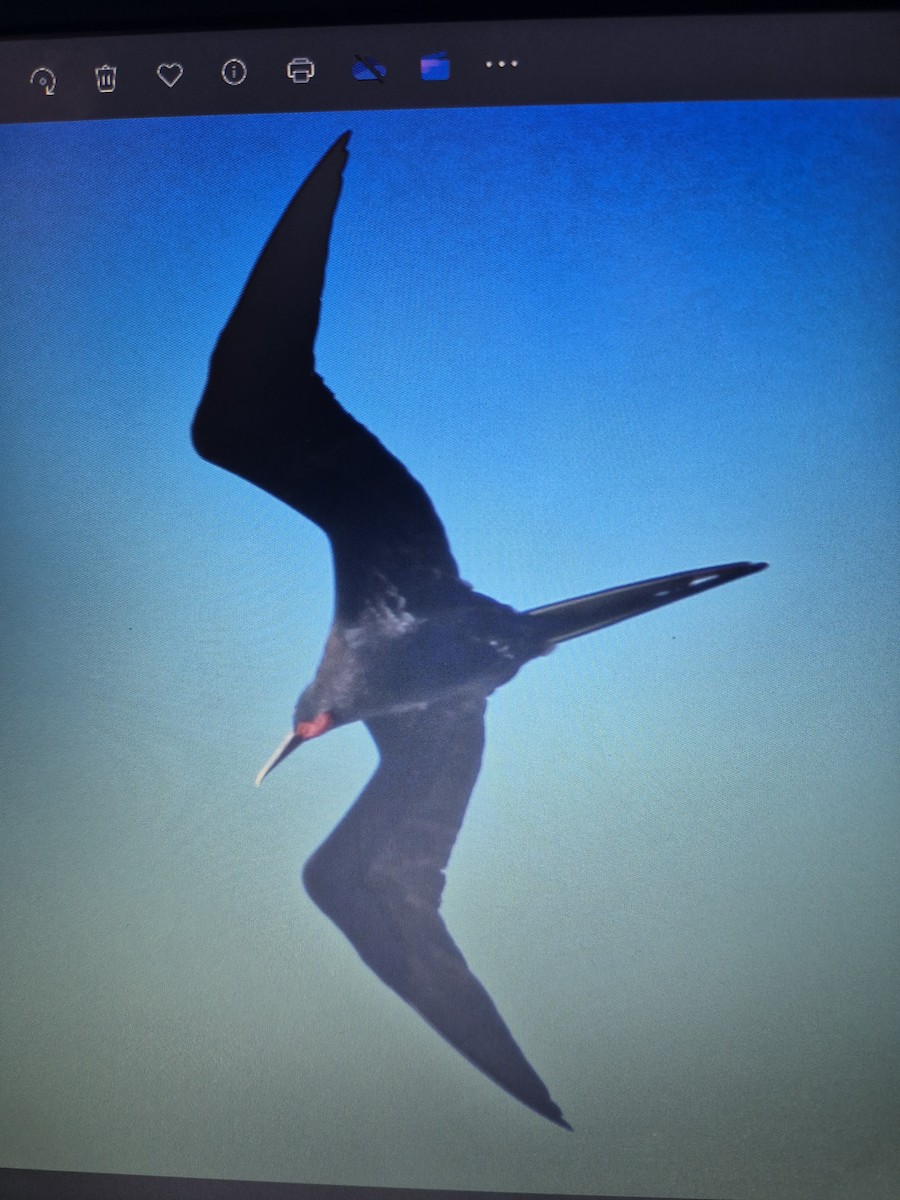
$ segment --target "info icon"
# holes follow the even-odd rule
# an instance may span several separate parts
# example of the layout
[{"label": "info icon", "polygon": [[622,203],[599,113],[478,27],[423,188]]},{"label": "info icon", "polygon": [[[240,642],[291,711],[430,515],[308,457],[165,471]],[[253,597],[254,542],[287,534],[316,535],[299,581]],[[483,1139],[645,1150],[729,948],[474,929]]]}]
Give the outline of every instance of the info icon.
[{"label": "info icon", "polygon": [[445,51],[440,51],[435,53],[424,55],[420,61],[421,78],[426,81],[444,81],[450,78],[450,61]]},{"label": "info icon", "polygon": [[233,58],[226,61],[221,68],[221,75],[224,82],[230,86],[238,86],[244,82],[247,76],[247,68],[246,63],[242,60],[237,58]]}]

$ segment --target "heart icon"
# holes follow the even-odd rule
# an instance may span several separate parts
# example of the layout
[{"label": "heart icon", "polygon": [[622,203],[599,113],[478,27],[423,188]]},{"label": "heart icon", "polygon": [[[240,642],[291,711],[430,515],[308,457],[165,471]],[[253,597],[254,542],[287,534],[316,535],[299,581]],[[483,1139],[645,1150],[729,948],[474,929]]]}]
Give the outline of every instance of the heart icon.
[{"label": "heart icon", "polygon": [[176,84],[183,74],[183,65],[177,63],[161,63],[157,68],[157,74],[161,81],[171,88]]}]

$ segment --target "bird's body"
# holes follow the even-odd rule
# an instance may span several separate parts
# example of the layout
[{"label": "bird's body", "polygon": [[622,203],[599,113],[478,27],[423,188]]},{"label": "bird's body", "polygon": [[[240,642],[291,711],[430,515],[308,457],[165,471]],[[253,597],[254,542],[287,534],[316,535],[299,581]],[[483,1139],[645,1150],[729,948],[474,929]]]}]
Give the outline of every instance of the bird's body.
[{"label": "bird's body", "polygon": [[[524,662],[546,650],[537,630],[527,629],[519,613],[454,581],[445,581],[438,603],[419,586],[421,580],[405,578],[402,572],[380,597],[371,601],[355,621],[336,621],[330,631],[322,663],[309,692],[303,693],[295,719],[308,719],[324,709],[333,713],[336,725],[393,713],[461,694],[487,697],[500,685],[510,680]],[[309,714],[309,699],[314,696],[316,712]]]},{"label": "bird's body", "polygon": [[213,352],[209,380],[193,425],[194,444],[202,456],[264,489],[319,525],[330,538],[335,568],[335,616],[318,670],[296,705],[291,732],[259,774],[258,782],[300,744],[351,722],[364,721],[379,749],[380,765],[351,809],[306,865],[303,879],[312,898],[346,935],[370,968],[485,1074],[535,1111],[568,1129],[567,1123],[448,933],[439,911],[446,866],[481,766],[486,699],[530,660],[549,652],[556,644],[758,571],[765,565],[742,562],[678,573],[520,612],[474,590],[462,580],[442,525],[423,487],[370,432],[342,408],[316,371],[313,354],[331,225],[339,196],[349,133],[329,149],[297,193],[270,237]]}]

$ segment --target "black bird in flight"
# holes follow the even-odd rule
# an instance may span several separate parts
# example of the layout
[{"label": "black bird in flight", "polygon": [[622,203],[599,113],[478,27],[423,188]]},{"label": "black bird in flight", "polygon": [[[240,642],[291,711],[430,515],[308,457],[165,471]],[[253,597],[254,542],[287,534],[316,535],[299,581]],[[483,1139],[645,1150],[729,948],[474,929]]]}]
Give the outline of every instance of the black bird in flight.
[{"label": "black bird in flight", "polygon": [[475,591],[461,579],[441,522],[425,490],[371,432],[345,411],[315,370],[314,350],[330,235],[347,157],[348,131],[334,143],[301,186],[270,236],[214,349],[206,388],[193,423],[193,444],[202,457],[264,489],[318,525],[331,540],[336,590],[335,615],[316,676],[297,701],[291,733],[261,770],[257,783],[300,744],[355,720],[364,722],[381,754],[377,770],[341,822],[305,866],[303,880],[312,899],[346,935],[366,964],[461,1054],[519,1101],[562,1127],[569,1125],[450,936],[439,911],[447,864],[482,762],[486,698],[528,662],[565,641],[759,571],[766,564],[742,562],[686,571],[520,612]]}]

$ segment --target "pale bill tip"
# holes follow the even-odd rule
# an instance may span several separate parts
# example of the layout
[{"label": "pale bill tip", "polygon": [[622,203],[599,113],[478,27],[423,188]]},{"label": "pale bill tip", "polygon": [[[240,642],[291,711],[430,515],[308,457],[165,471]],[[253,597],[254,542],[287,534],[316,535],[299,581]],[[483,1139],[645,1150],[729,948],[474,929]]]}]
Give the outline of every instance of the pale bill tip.
[{"label": "pale bill tip", "polygon": [[265,763],[258,773],[254,781],[254,786],[258,788],[269,773],[303,741],[296,733],[290,732],[283,740]]}]

